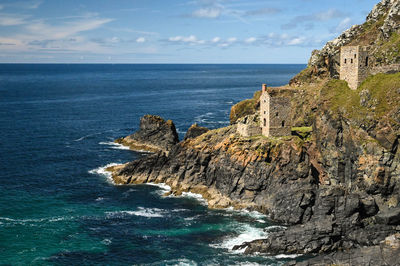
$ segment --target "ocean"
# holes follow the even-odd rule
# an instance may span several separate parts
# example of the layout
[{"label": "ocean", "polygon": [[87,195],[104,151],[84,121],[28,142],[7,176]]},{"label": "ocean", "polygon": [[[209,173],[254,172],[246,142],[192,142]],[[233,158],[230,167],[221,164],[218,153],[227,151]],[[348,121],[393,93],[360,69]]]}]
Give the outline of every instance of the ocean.
[{"label": "ocean", "polygon": [[212,129],[228,125],[230,108],[234,104],[253,95],[256,90],[260,90],[262,82],[274,87],[285,84],[306,65],[160,65],[144,64],[140,65],[108,64],[0,64],[0,264],[19,265],[203,265],[217,264],[230,265],[279,265],[290,259],[283,256],[249,256],[230,250],[234,245],[268,235],[268,230],[277,227],[263,215],[253,212],[226,210],[209,210],[202,199],[190,193],[180,197],[163,197],[168,187],[148,185],[115,186],[104,169],[108,165],[128,162],[146,155],[113,143],[114,139],[131,134],[139,128],[139,118],[146,114],[155,114],[174,121],[181,140],[191,124],[195,123]]}]

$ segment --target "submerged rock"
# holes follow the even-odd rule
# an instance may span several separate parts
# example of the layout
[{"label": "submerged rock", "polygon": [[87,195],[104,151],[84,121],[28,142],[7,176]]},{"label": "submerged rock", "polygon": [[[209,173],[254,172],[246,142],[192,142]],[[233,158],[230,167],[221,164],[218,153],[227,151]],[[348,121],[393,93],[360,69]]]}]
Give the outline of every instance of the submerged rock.
[{"label": "submerged rock", "polygon": [[132,135],[122,138],[116,140],[116,142],[130,147],[133,150],[156,152],[161,151],[168,153],[174,145],[178,143],[179,141],[178,135],[174,123],[170,120],[166,121],[159,116],[153,115],[144,115],[140,120],[140,129]]}]

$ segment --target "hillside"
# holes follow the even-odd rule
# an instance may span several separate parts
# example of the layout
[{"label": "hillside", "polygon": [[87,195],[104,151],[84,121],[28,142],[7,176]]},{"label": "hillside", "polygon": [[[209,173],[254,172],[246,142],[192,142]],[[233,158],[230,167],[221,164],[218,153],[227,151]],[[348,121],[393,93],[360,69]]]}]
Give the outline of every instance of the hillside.
[{"label": "hillside", "polygon": [[[239,103],[232,107],[230,126],[209,131],[193,138],[189,138],[173,146],[167,153],[160,152],[112,169],[114,181],[119,184],[165,183],[171,186],[172,193],[179,194],[188,191],[202,194],[211,208],[223,208],[230,207],[257,210],[268,215],[272,221],[287,225],[287,229],[269,233],[267,238],[236,246],[247,254],[258,253],[270,255],[287,254],[307,254],[308,261],[293,262],[289,265],[324,265],[328,264],[349,265],[394,265],[399,263],[400,245],[400,165],[400,73],[396,72],[396,64],[400,62],[398,48],[400,1],[384,0],[371,11],[363,25],[354,26],[336,39],[327,43],[322,50],[313,52],[308,67],[291,80],[291,84],[275,90],[278,95],[290,92],[293,125],[297,127],[290,136],[268,138],[263,136],[243,137],[237,133],[237,122],[243,119],[255,124],[259,106],[259,92],[255,93],[253,98]],[[357,90],[351,90],[345,81],[337,80],[339,47],[350,44],[372,45],[373,67],[384,72],[369,76]]]}]

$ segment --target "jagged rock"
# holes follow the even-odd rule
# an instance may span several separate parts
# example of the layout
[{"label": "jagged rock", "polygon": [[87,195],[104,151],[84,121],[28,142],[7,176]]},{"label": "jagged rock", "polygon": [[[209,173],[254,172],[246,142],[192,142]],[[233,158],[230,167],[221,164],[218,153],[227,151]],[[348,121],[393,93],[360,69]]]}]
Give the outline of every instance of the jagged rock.
[{"label": "jagged rock", "polygon": [[174,123],[170,120],[166,121],[159,116],[153,115],[144,115],[140,120],[140,129],[132,135],[122,138],[116,140],[116,142],[128,146],[134,150],[142,150],[154,152],[162,151],[168,153],[173,146],[179,142],[179,140]]},{"label": "jagged rock", "polygon": [[[399,75],[385,75],[370,77],[363,83],[361,92],[351,92],[345,83],[327,78],[337,76],[337,59],[339,47],[354,42],[365,29],[361,26],[354,26],[329,43],[320,51],[314,51],[302,79],[297,76],[298,85],[317,75],[325,75],[326,79],[307,83],[307,86],[299,87],[291,102],[298,102],[304,106],[295,111],[301,117],[299,126],[312,125],[311,136],[302,139],[295,136],[280,138],[267,138],[260,136],[245,138],[237,134],[237,125],[256,122],[259,95],[256,93],[253,99],[239,103],[231,109],[231,126],[206,132],[194,138],[190,138],[169,148],[169,155],[159,152],[121,166],[111,168],[114,181],[118,184],[165,183],[171,186],[173,194],[179,194],[186,191],[202,194],[211,208],[246,208],[259,211],[269,215],[270,219],[288,226],[286,230],[269,232],[268,237],[239,245],[234,249],[244,249],[247,254],[258,252],[275,255],[283,253],[296,254],[319,255],[303,265],[324,265],[328,263],[348,263],[352,265],[362,265],[366,263],[382,265],[383,260],[396,266],[399,242],[397,235],[387,238],[400,230],[400,152],[398,148],[400,139],[400,109],[398,105]],[[384,0],[369,14],[368,23],[383,23],[382,16],[394,9],[391,21],[396,21],[396,12],[399,1]],[[309,120],[303,119],[302,112],[308,113]],[[397,27],[387,23],[391,30]]]},{"label": "jagged rock", "polygon": [[197,125],[197,122],[190,127],[185,135],[184,140],[186,140],[190,138],[195,138],[209,131],[209,129],[205,127],[201,127]]},{"label": "jagged rock", "polygon": [[[385,18],[383,26],[380,29],[383,37],[387,39],[390,37],[392,32],[397,32],[400,28],[400,1],[396,0],[383,0],[381,3],[384,8],[380,8],[382,9],[387,8],[385,9],[389,9],[387,17]],[[384,13],[381,11],[377,13]]]},{"label": "jagged rock", "polygon": [[377,245],[368,247],[357,248],[346,251],[333,253],[332,255],[324,255],[316,257],[304,262],[290,262],[285,265],[309,266],[342,265],[356,266],[361,265],[377,265],[375,266],[399,265],[400,263],[399,257],[400,251],[400,234],[396,233],[387,237]]},{"label": "jagged rock", "polygon": [[394,208],[379,212],[376,217],[376,221],[381,224],[392,225],[399,225],[400,223],[400,207],[398,208]]},{"label": "jagged rock", "polygon": [[[342,33],[335,39],[326,43],[326,45],[320,50],[313,50],[308,65],[309,71],[301,73],[293,78],[289,84],[294,85],[299,85],[299,75],[310,74],[307,80],[310,81],[316,77],[325,77],[328,72],[330,78],[339,79],[339,61],[340,47],[347,45],[366,45],[370,46],[371,55],[370,66],[378,67],[378,71],[387,73],[399,71],[400,56],[398,54],[398,44],[394,43],[391,46],[381,49],[382,40],[387,41],[395,32],[400,33],[400,0],[383,0],[376,5],[366,18],[366,22],[361,25],[354,25]],[[377,73],[375,69],[371,69],[371,73]]]}]

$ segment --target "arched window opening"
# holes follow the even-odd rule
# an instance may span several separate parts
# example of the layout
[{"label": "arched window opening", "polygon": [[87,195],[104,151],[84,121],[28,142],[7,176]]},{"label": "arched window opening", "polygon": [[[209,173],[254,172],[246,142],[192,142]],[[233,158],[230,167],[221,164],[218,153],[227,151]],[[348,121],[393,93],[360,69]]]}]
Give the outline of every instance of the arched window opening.
[{"label": "arched window opening", "polygon": [[353,63],[353,59],[351,59],[351,63]]},{"label": "arched window opening", "polygon": [[285,125],[285,121],[283,119],[282,123],[282,127],[286,126]]},{"label": "arched window opening", "polygon": [[278,117],[279,113],[277,111],[276,113],[276,117]]},{"label": "arched window opening", "polygon": [[344,63],[346,64],[347,63],[347,59],[344,59]]},{"label": "arched window opening", "polygon": [[367,55],[366,60],[365,66],[368,66],[369,61],[368,63],[369,60],[369,57]]},{"label": "arched window opening", "polygon": [[263,119],[264,127],[266,127],[266,119],[265,118]]},{"label": "arched window opening", "polygon": [[355,60],[357,56],[355,53],[354,56]]}]

